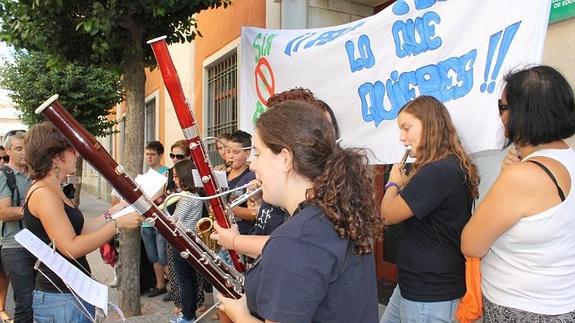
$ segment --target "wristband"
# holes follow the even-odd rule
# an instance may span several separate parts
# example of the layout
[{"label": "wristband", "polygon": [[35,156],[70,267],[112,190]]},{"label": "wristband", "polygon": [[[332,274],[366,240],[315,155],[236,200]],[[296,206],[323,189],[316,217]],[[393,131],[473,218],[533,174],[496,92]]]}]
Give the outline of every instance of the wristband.
[{"label": "wristband", "polygon": [[384,186],[385,191],[391,187],[396,187],[398,190],[399,192],[400,188],[399,185],[397,183],[390,181]]}]

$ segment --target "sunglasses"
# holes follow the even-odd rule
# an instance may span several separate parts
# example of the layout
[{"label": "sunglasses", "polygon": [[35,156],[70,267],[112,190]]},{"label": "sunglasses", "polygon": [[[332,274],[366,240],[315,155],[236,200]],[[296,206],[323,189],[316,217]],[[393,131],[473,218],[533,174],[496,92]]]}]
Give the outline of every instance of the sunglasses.
[{"label": "sunglasses", "polygon": [[171,159],[183,160],[186,156],[182,154],[176,154],[170,153],[169,156]]},{"label": "sunglasses", "polygon": [[9,156],[7,155],[5,156],[1,156],[0,159],[1,159],[5,162],[9,162]]},{"label": "sunglasses", "polygon": [[508,106],[507,104],[503,104],[500,98],[498,101],[498,103],[499,115],[502,116],[505,111],[508,110]]},{"label": "sunglasses", "polygon": [[24,130],[11,130],[5,133],[7,134],[5,134],[8,138],[8,136],[12,136],[18,133],[26,133],[26,131]]}]

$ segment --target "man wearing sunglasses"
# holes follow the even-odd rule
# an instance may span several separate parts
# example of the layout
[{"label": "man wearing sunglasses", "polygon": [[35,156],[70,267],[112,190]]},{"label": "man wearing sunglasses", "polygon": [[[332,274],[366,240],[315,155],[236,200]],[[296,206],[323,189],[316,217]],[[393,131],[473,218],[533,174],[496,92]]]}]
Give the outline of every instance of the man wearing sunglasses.
[{"label": "man wearing sunglasses", "polygon": [[0,171],[0,213],[2,242],[1,257],[5,272],[9,279],[14,291],[15,311],[14,318],[16,322],[33,322],[32,302],[35,283],[35,273],[34,268],[35,258],[14,239],[14,235],[23,229],[23,210],[22,206],[25,202],[26,192],[31,184],[31,180],[28,175],[26,162],[24,156],[25,130],[7,132],[4,144],[9,160],[8,165],[15,178],[16,189],[13,194],[8,184],[6,175]]},{"label": "man wearing sunglasses", "polygon": [[4,147],[0,145],[0,167],[1,167],[8,163],[9,159],[9,157],[6,152]]}]

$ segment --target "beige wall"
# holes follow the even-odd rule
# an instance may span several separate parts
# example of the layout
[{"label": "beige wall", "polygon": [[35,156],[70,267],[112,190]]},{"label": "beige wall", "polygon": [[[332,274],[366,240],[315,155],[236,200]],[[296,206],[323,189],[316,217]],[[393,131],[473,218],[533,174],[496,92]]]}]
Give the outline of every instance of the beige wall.
[{"label": "beige wall", "polygon": [[373,15],[374,10],[373,6],[354,3],[349,1],[337,0],[310,0],[308,4],[307,21],[307,28],[317,28],[344,24],[369,16]]},{"label": "beige wall", "polygon": [[[549,26],[544,48],[544,52],[543,63],[554,67],[561,71],[568,80],[572,87],[575,88],[575,57],[574,53],[575,49],[575,18],[570,18],[570,19],[550,25]],[[575,148],[575,135],[567,140],[571,146]]]}]

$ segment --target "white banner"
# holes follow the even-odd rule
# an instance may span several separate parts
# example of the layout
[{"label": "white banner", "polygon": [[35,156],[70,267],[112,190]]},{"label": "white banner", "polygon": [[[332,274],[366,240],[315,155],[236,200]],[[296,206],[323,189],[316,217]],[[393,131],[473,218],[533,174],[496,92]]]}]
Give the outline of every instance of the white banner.
[{"label": "white banner", "polygon": [[534,0],[492,0],[470,1],[406,0],[399,1],[376,15],[344,25],[326,28],[302,30],[276,30],[244,27],[241,34],[240,77],[240,128],[253,133],[255,119],[266,109],[265,105],[271,94],[297,87],[307,88],[333,108],[341,130],[342,145],[369,148],[374,154],[371,162],[376,164],[397,162],[405,150],[399,140],[399,131],[396,121],[398,111],[405,103],[419,95],[432,95],[443,101],[449,110],[462,140],[469,152],[500,148],[504,139],[497,107],[502,88],[502,78],[509,71],[530,64],[540,62],[548,22],[550,1]]}]

